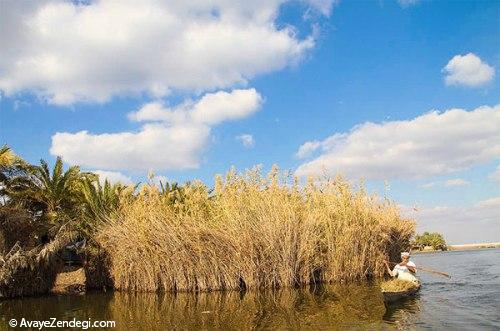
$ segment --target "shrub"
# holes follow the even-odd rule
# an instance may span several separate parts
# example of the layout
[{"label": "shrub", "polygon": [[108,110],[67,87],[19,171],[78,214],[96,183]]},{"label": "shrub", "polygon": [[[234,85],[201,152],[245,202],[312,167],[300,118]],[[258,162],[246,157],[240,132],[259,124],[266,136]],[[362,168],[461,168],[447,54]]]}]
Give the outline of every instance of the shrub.
[{"label": "shrub", "polygon": [[419,246],[430,246],[434,248],[432,249],[439,250],[437,249],[444,250],[446,249],[446,243],[444,239],[443,235],[436,232],[434,233],[425,232],[421,235],[417,235],[415,236],[414,245]]}]

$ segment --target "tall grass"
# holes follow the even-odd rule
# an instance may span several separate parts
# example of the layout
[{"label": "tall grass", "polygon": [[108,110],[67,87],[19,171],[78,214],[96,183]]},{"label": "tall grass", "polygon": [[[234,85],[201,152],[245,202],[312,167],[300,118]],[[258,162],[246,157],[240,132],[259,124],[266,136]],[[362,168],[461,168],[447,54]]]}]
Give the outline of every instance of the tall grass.
[{"label": "tall grass", "polygon": [[[120,207],[98,231],[95,239],[108,252],[111,263],[111,274],[117,289],[140,291],[196,291],[251,288],[274,288],[324,282],[364,279],[383,275],[384,269],[382,261],[401,248],[406,248],[414,231],[414,222],[403,220],[393,202],[367,194],[363,187],[353,188],[342,178],[326,179],[301,185],[293,178],[274,169],[266,178],[256,169],[241,175],[232,170],[223,178],[217,177],[213,193],[201,183],[195,182],[181,188],[182,193],[169,191],[163,193],[151,185],[144,186],[136,198],[123,200]],[[172,199],[172,193],[181,198]]]}]

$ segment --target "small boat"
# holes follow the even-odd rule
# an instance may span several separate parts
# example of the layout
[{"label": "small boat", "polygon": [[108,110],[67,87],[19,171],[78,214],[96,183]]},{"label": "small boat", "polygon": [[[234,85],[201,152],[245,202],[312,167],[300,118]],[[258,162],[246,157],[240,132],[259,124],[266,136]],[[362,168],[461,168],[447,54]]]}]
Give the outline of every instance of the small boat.
[{"label": "small boat", "polygon": [[414,296],[419,290],[420,290],[421,286],[420,282],[418,282],[415,287],[402,291],[393,292],[381,290],[384,298],[384,302],[387,303],[391,303],[397,301]]}]

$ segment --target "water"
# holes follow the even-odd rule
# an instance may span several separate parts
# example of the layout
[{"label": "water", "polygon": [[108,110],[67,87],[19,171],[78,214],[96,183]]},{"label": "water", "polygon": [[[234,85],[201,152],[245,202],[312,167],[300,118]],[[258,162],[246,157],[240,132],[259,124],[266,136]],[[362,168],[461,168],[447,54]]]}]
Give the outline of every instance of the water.
[{"label": "water", "polygon": [[305,330],[334,330],[338,329],[359,330],[413,329],[446,330],[500,330],[500,249],[459,252],[450,252],[416,255],[412,258],[417,264],[452,274],[451,280],[421,272],[422,289],[417,297],[385,307],[377,284],[353,284],[273,291],[238,293],[234,292],[166,295],[114,293],[91,293],[79,296],[51,296],[0,301],[0,330],[9,329],[7,322],[11,319],[45,320],[53,316],[61,320],[115,320],[118,330],[218,329],[223,330],[258,329]]}]

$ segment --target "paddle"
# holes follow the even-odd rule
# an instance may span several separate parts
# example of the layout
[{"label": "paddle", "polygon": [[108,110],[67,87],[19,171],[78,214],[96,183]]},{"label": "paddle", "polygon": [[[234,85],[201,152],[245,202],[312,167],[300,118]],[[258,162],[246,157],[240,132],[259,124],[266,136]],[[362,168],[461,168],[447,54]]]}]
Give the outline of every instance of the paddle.
[{"label": "paddle", "polygon": [[[441,276],[446,277],[451,279],[451,277],[449,274],[439,271],[424,267],[420,266],[418,266],[417,269],[419,271],[423,271],[436,274]],[[393,265],[397,265],[399,263],[392,262],[388,262]]]},{"label": "paddle", "polygon": [[427,272],[432,273],[446,277],[451,279],[451,276],[449,274],[439,271],[423,267],[419,266],[418,268],[417,266],[417,270],[421,270]]}]

